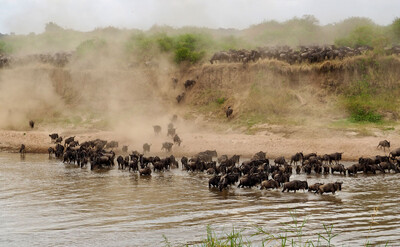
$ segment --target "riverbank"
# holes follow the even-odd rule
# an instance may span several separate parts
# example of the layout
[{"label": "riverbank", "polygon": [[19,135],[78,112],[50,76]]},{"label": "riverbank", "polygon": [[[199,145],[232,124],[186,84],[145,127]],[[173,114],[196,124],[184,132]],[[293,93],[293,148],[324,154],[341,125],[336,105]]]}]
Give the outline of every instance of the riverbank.
[{"label": "riverbank", "polygon": [[[341,133],[337,131],[320,131],[316,129],[307,131],[297,131],[285,129],[285,131],[278,132],[278,130],[272,128],[252,135],[228,131],[225,133],[213,133],[207,130],[192,132],[188,131],[178,133],[182,141],[181,147],[174,145],[171,153],[178,157],[183,155],[190,156],[202,151],[209,150],[216,150],[219,155],[226,154],[228,155],[239,154],[243,157],[250,157],[255,153],[259,151],[267,152],[268,158],[273,158],[284,155],[289,160],[291,155],[301,151],[305,153],[315,152],[321,154],[336,152],[343,152],[343,160],[356,160],[362,156],[385,155],[384,151],[377,148],[379,141],[386,139],[390,141],[392,148],[400,147],[400,135],[393,131],[389,134],[381,133],[376,133],[372,136],[363,136],[355,135],[353,132]],[[0,152],[18,152],[21,144],[25,144],[27,153],[47,153],[47,149],[54,145],[48,135],[55,132],[64,137],[76,136],[76,140],[80,142],[97,139],[114,140],[119,142],[119,146],[115,151],[119,154],[123,145],[128,145],[130,151],[136,150],[142,152],[142,146],[145,142],[152,144],[150,155],[166,156],[166,153],[161,151],[162,142],[173,141],[163,133],[156,137],[152,132],[138,137],[134,134],[115,131],[85,130],[38,130],[22,131],[0,130]]]}]

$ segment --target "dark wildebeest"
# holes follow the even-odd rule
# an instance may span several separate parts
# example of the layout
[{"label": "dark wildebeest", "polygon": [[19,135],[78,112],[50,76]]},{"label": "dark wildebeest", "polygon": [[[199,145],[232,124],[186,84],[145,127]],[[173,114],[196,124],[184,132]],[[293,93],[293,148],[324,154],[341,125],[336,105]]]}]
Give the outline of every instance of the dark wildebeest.
[{"label": "dark wildebeest", "polygon": [[178,144],[179,147],[182,141],[178,135],[176,133],[173,139],[174,143]]},{"label": "dark wildebeest", "polygon": [[53,147],[49,147],[48,149],[49,157],[50,158],[52,153],[55,153],[55,149]]},{"label": "dark wildebeest", "polygon": [[279,157],[274,160],[275,165],[276,164],[282,165],[286,163],[285,158],[282,156]]},{"label": "dark wildebeest", "polygon": [[346,170],[343,164],[338,164],[340,163],[333,165],[331,168],[331,173],[334,174],[334,172],[339,172],[341,175],[343,172],[344,176],[346,174]]},{"label": "dark wildebeest", "polygon": [[296,166],[297,162],[300,162],[298,161],[303,160],[304,157],[302,152],[298,152],[300,153],[297,153],[291,157],[291,159],[290,166],[293,162]]},{"label": "dark wildebeest", "polygon": [[54,141],[58,138],[59,138],[59,135],[56,133],[52,133],[54,134],[49,134],[49,136],[53,142]]},{"label": "dark wildebeest", "polygon": [[55,143],[60,143],[60,145],[63,139],[61,136],[59,137],[55,140]]},{"label": "dark wildebeest", "polygon": [[314,191],[315,192],[319,190],[319,186],[323,185],[323,183],[316,183],[314,184],[309,186],[308,191],[311,192],[309,191]]},{"label": "dark wildebeest", "polygon": [[167,152],[171,152],[171,151],[173,144],[174,143],[168,142],[164,142],[162,145],[162,146],[161,150],[165,150]]},{"label": "dark wildebeest", "polygon": [[126,153],[127,151],[128,153],[128,147],[129,146],[125,145],[122,147],[122,152]]},{"label": "dark wildebeest", "polygon": [[65,140],[65,145],[69,145],[71,142],[75,142],[74,141],[75,136],[71,137],[70,137],[66,139]]},{"label": "dark wildebeest", "polygon": [[293,180],[294,181],[286,182],[284,183],[282,192],[293,190],[295,193],[297,190],[304,189],[302,190],[308,189],[308,185],[307,181]]},{"label": "dark wildebeest", "polygon": [[184,84],[185,89],[187,89],[187,90],[192,88],[196,83],[196,81],[194,80],[186,80],[186,82]]},{"label": "dark wildebeest", "polygon": [[234,110],[230,107],[232,106],[228,106],[228,107],[225,111],[227,119],[228,118],[232,115],[233,111]]},{"label": "dark wildebeest", "polygon": [[25,155],[26,151],[26,148],[24,144],[21,144],[21,146],[19,152],[22,156]]},{"label": "dark wildebeest", "polygon": [[378,148],[380,147],[381,148],[383,147],[384,149],[384,153],[385,151],[385,150],[387,147],[390,151],[390,142],[386,140],[382,140],[384,141],[380,141],[377,147]]},{"label": "dark wildebeest", "polygon": [[147,166],[148,167],[142,168],[144,169],[139,169],[139,172],[140,176],[150,176],[151,174],[151,168]]},{"label": "dark wildebeest", "polygon": [[209,179],[209,188],[211,188],[211,186],[214,187],[218,187],[219,181],[220,183],[221,176],[219,175],[214,175],[213,177]]},{"label": "dark wildebeest", "polygon": [[151,144],[146,143],[144,144],[143,145],[143,153],[150,152],[150,150]]},{"label": "dark wildebeest", "polygon": [[29,121],[29,125],[33,130],[35,122],[32,120]]},{"label": "dark wildebeest", "polygon": [[267,181],[268,180],[262,181],[260,189],[261,191],[264,187],[266,189],[270,188],[275,189],[273,188],[277,189],[279,187],[279,183],[276,181],[272,179],[269,180]]},{"label": "dark wildebeest", "polygon": [[124,159],[121,155],[117,157],[118,170],[119,169],[124,169],[124,162],[125,164]]},{"label": "dark wildebeest", "polygon": [[389,157],[393,158],[394,159],[398,156],[400,156],[400,148],[398,148],[394,150],[389,153]]},{"label": "dark wildebeest", "polygon": [[331,163],[331,161],[335,161],[336,164],[338,164],[338,163],[342,158],[343,151],[342,153],[337,152],[335,153],[329,154],[330,160],[329,162]]},{"label": "dark wildebeest", "polygon": [[176,97],[176,99],[178,104],[183,100],[185,96],[185,92],[184,92],[180,94]]},{"label": "dark wildebeest", "polygon": [[337,182],[333,183],[329,183],[324,185],[320,185],[318,189],[315,193],[317,193],[321,194],[331,192],[333,194],[335,194],[335,191],[341,190],[341,185],[344,183],[342,182]]},{"label": "dark wildebeest", "polygon": [[228,52],[222,51],[214,53],[211,59],[210,58],[210,63],[212,64],[217,61],[219,62],[221,61],[230,62],[231,60],[231,56]]},{"label": "dark wildebeest", "polygon": [[176,128],[169,128],[167,132],[167,136],[169,136],[173,137],[176,133]]},{"label": "dark wildebeest", "polygon": [[157,125],[155,125],[153,126],[154,132],[157,136],[161,131],[161,126]]}]

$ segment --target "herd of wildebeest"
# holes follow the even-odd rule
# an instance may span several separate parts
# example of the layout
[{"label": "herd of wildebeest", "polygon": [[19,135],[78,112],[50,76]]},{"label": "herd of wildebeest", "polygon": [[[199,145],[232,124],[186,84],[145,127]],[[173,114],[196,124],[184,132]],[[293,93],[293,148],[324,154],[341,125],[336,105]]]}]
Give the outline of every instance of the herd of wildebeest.
[{"label": "herd of wildebeest", "polygon": [[[255,62],[260,59],[275,59],[284,61],[290,64],[301,63],[313,63],[322,62],[326,60],[339,59],[360,55],[374,48],[368,46],[360,46],[353,48],[344,46],[338,47],[334,45],[310,45],[308,46],[300,46],[296,48],[293,48],[289,46],[276,46],[258,47],[252,50],[242,49],[237,50],[233,49],[226,51],[221,51],[214,53],[210,60],[211,65],[217,62],[238,62],[247,63],[251,61]],[[34,54],[26,56],[12,56],[4,54],[0,54],[0,68],[15,64],[22,64],[33,61],[50,64],[61,67],[66,65],[74,54],[74,52],[58,52],[51,54]],[[384,49],[386,55],[400,55],[400,45],[395,45]],[[154,64],[154,62],[149,61],[145,61],[144,65]]]},{"label": "herd of wildebeest", "polygon": [[[231,49],[227,51],[221,51],[214,53],[210,60],[211,65],[217,62],[229,62],[236,63],[241,62],[245,64],[251,61],[255,62],[260,59],[275,59],[286,62],[290,64],[303,63],[316,63],[328,60],[339,59],[361,55],[366,52],[374,49],[369,46],[359,46],[354,48],[342,46],[343,47],[337,47],[334,45],[327,45],[325,46],[315,45],[313,46],[299,46],[296,50],[288,46],[259,47],[252,50],[241,49],[239,50]],[[385,51],[386,55],[400,55],[400,46],[399,45],[386,48]]]},{"label": "herd of wildebeest", "polygon": [[[297,174],[336,174],[353,176],[361,172],[367,174],[386,173],[400,173],[400,148],[394,149],[384,156],[378,155],[374,157],[360,157],[357,163],[347,167],[340,163],[342,159],[342,152],[320,155],[313,153],[304,154],[300,152],[293,155],[288,159],[282,156],[271,160],[267,158],[266,153],[261,151],[255,154],[251,159],[241,162],[240,155],[229,157],[225,154],[218,157],[217,150],[207,150],[191,157],[181,157],[180,162],[173,155],[169,155],[174,144],[180,145],[182,141],[176,133],[176,129],[171,121],[167,128],[167,136],[171,137],[173,142],[162,142],[161,152],[163,150],[168,154],[164,159],[157,156],[145,156],[150,152],[151,144],[145,143],[142,152],[134,151],[128,152],[128,146],[123,146],[120,150],[118,141],[110,141],[98,139],[80,143],[74,136],[64,139],[56,133],[50,134],[51,142],[56,145],[48,148],[49,158],[54,157],[61,159],[63,163],[75,164],[79,167],[84,168],[90,164],[90,169],[111,169],[117,164],[119,170],[128,170],[128,172],[138,172],[140,176],[149,176],[154,172],[162,172],[181,167],[181,169],[189,172],[206,173],[211,176],[208,182],[209,188],[216,187],[221,191],[237,184],[237,187],[250,187],[260,186],[260,189],[275,189],[282,188],[282,192],[289,191],[306,190],[321,194],[330,192],[334,194],[337,190],[341,190],[342,182],[328,183],[316,183],[312,185],[308,185],[307,181],[289,180],[294,171]],[[390,148],[390,142],[385,140],[380,142],[377,147],[385,150]],[[162,127],[154,124],[153,129],[156,136],[161,135]],[[20,155],[25,155],[25,145],[21,144]],[[176,121],[176,114],[171,120]],[[121,154],[116,156],[116,151]],[[30,125],[34,125],[33,120]]]}]

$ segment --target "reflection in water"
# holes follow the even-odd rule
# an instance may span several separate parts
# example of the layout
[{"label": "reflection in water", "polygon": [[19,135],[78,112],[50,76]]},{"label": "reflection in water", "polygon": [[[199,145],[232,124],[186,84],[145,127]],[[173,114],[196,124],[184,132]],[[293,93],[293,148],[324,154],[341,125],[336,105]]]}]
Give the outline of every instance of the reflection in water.
[{"label": "reflection in water", "polygon": [[278,233],[283,223],[291,223],[290,210],[295,210],[298,218],[308,217],[305,233],[307,237],[314,238],[324,230],[322,224],[334,224],[334,232],[340,235],[334,239],[334,244],[348,246],[362,246],[368,241],[372,244],[383,244],[387,242],[395,246],[399,244],[400,210],[400,182],[398,174],[358,175],[354,177],[344,177],[340,175],[294,175],[292,179],[307,179],[310,184],[320,181],[326,182],[343,181],[343,190],[335,195],[318,195],[301,191],[296,193],[283,193],[279,190],[239,189],[235,187],[219,192],[217,188],[208,189],[208,176],[204,174],[182,172],[178,170],[162,173],[154,173],[149,177],[141,177],[136,173],[116,170],[91,171],[87,168],[83,169],[61,163],[57,160],[47,160],[46,155],[27,155],[24,160],[15,154],[0,154],[0,206],[1,210],[0,231],[0,246],[52,246],[56,245],[75,246],[160,246],[163,233],[173,244],[195,243],[205,238],[207,225],[210,224],[217,232],[230,231],[232,227],[246,229],[245,233],[251,234],[256,224],[274,233]]}]

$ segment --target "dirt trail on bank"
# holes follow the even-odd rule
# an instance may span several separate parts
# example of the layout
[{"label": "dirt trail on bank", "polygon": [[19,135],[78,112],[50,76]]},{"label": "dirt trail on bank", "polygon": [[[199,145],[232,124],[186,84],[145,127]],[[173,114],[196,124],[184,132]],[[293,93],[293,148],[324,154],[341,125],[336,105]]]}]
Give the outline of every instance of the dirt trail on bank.
[{"label": "dirt trail on bank", "polygon": [[[218,155],[226,154],[230,155],[239,154],[245,157],[250,157],[255,153],[259,151],[267,152],[268,158],[274,158],[282,155],[289,159],[291,155],[301,151],[305,153],[314,152],[321,154],[336,152],[344,152],[343,157],[344,160],[356,160],[362,156],[385,155],[384,151],[377,148],[378,142],[384,139],[390,140],[392,145],[392,149],[400,146],[400,135],[394,132],[385,136],[378,134],[374,136],[363,137],[348,135],[328,134],[321,132],[317,133],[311,137],[299,134],[293,136],[285,137],[280,133],[274,133],[266,131],[254,135],[250,135],[239,133],[212,133],[209,131],[200,131],[195,133],[185,132],[179,134],[183,141],[181,146],[173,146],[172,154],[178,157],[183,155],[190,156],[202,151],[209,150],[217,150]],[[142,151],[142,147],[143,143],[148,142],[152,144],[150,155],[156,155],[163,156],[168,155],[160,150],[163,142],[172,140],[163,133],[158,136],[152,135],[147,139],[136,139],[117,132],[89,130],[57,130],[63,136],[74,136],[81,142],[98,138],[108,140],[115,140],[119,141],[119,147],[115,151],[120,154],[122,145],[129,145],[129,152],[135,150]],[[16,131],[0,130],[0,151],[11,152],[18,152],[22,143],[26,145],[28,153],[47,153],[48,147],[54,146],[48,135],[54,131],[35,130],[31,131]]]}]

